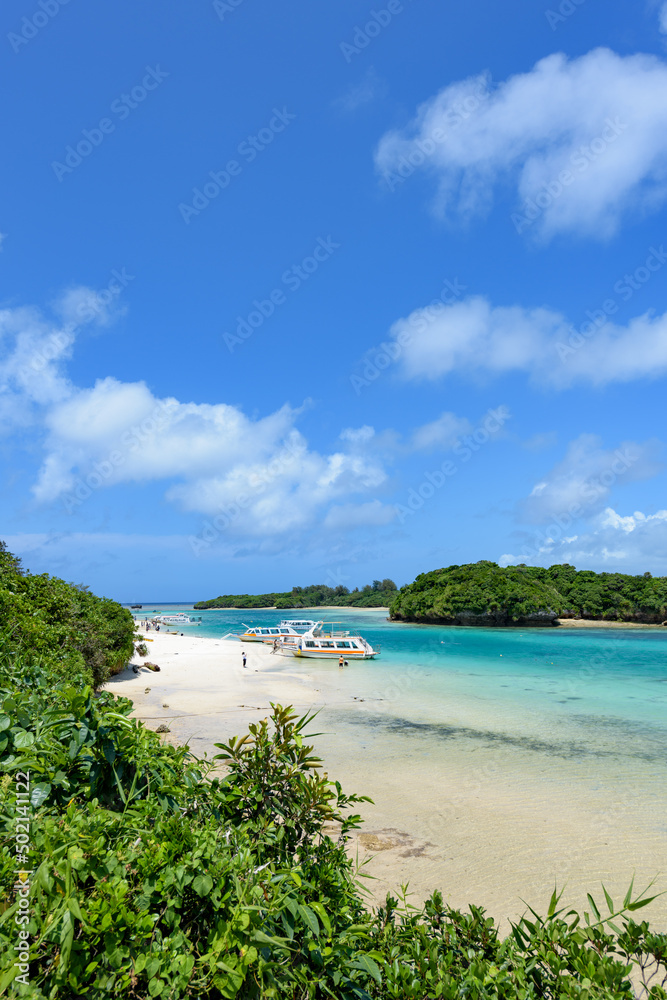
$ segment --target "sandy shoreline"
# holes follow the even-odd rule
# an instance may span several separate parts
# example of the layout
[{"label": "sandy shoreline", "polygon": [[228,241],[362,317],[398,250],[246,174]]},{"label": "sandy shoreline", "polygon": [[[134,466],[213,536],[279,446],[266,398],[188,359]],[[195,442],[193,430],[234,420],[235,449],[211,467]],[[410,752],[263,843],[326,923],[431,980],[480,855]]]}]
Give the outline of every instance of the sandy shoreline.
[{"label": "sandy shoreline", "polygon": [[558,619],[556,624],[560,627],[591,628],[634,629],[656,629],[666,628],[660,623],[650,623],[626,622],[581,619]]},{"label": "sandy shoreline", "polygon": [[[435,755],[432,746],[418,736],[398,738],[391,729],[401,702],[373,698],[359,683],[353,667],[343,672],[320,660],[300,661],[276,655],[264,645],[153,632],[147,659],[161,665],[160,673],[124,671],[106,685],[116,694],[133,698],[136,715],[154,730],[163,723],[169,727],[168,741],[188,744],[197,757],[217,753],[214,744],[246,731],[248,724],[269,714],[271,702],[322,712],[312,730],[323,734],[313,741],[326,769],[349,792],[371,795],[375,804],[360,807],[365,824],[350,849],[373,878],[368,884],[369,898],[378,902],[408,881],[416,902],[438,887],[453,906],[482,905],[505,926],[526,910],[523,901],[544,910],[554,885],[567,885],[566,899],[580,909],[586,905],[585,891],[601,896],[600,881],[615,895],[623,895],[634,873],[642,884],[664,871],[667,841],[659,798],[651,809],[634,800],[631,784],[612,801],[605,786],[591,782],[586,770],[564,772],[562,763],[549,763],[523,752],[509,756],[496,746],[458,752],[455,745]],[[667,928],[666,896],[645,911],[656,927]],[[248,668],[242,669],[241,650],[248,654]],[[666,889],[664,876],[656,889]]]}]

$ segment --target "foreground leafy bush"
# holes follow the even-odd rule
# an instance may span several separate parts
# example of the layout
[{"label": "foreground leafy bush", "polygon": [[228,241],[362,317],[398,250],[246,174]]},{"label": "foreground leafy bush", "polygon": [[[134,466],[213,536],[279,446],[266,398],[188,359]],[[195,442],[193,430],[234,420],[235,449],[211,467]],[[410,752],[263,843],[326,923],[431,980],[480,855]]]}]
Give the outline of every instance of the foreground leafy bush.
[{"label": "foreground leafy bush", "polygon": [[134,624],[131,613],[112,600],[98,597],[82,586],[76,586],[46,574],[34,575],[23,571],[19,560],[8,552],[4,543],[0,541],[0,633],[8,645],[32,658],[37,656],[50,661],[52,676],[64,679],[83,670],[87,672],[88,682],[98,688],[112,674],[124,668],[133,651]]}]

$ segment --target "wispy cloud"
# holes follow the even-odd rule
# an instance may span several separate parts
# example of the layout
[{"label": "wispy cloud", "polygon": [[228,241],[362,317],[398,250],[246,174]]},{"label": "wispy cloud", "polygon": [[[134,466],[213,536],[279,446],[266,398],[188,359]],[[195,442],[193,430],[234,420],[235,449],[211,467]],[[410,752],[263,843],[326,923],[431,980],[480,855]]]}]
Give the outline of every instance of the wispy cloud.
[{"label": "wispy cloud", "polygon": [[613,488],[619,484],[651,478],[660,471],[661,465],[658,459],[659,445],[655,440],[642,443],[624,442],[614,449],[605,449],[600,438],[592,434],[582,434],[569,444],[565,456],[535,484],[530,494],[520,505],[520,517],[525,522],[540,524],[559,518],[591,517],[605,506]]},{"label": "wispy cloud", "polygon": [[378,76],[374,68],[370,67],[359,82],[351,86],[339,97],[333,101],[334,108],[340,112],[351,113],[361,107],[366,106],[385,97],[388,92],[388,86],[386,81]]},{"label": "wispy cloud", "polygon": [[565,388],[577,383],[598,385],[657,377],[667,372],[667,313],[655,316],[651,313],[636,317],[623,326],[614,323],[601,313],[596,321],[585,324],[586,334],[576,331],[561,313],[545,308],[527,309],[521,306],[494,306],[485,298],[478,296],[438,309],[419,309],[393,325],[390,334],[402,347],[399,360],[400,370],[405,378],[435,380],[450,374],[498,376],[513,372],[524,372],[536,381],[557,388]]}]

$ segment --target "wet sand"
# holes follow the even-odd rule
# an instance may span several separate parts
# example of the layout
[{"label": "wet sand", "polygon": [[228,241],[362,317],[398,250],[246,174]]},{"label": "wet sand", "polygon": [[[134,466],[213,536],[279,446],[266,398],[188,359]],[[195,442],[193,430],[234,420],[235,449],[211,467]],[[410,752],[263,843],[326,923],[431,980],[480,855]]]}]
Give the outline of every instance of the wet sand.
[{"label": "wet sand", "polygon": [[[378,902],[408,881],[416,903],[437,887],[456,908],[479,903],[504,926],[525,911],[525,903],[545,911],[554,883],[566,888],[565,899],[582,910],[587,890],[602,898],[601,881],[615,898],[624,894],[634,873],[639,887],[659,875],[658,890],[666,890],[667,834],[663,797],[658,788],[653,800],[637,799],[631,776],[615,773],[608,783],[600,775],[601,762],[551,761],[520,747],[470,745],[463,740],[437,745],[425,732],[396,732],[397,704],[376,700],[358,686],[353,667],[341,672],[319,660],[299,661],[277,655],[263,645],[159,633],[153,634],[148,659],[161,665],[160,673],[126,671],[109,681],[108,689],[133,699],[137,716],[153,729],[166,723],[171,741],[189,744],[196,756],[215,753],[214,745],[246,730],[249,723],[267,715],[271,702],[294,705],[299,711],[320,710],[311,731],[323,733],[313,741],[327,771],[349,792],[371,795],[375,805],[361,804],[364,825],[351,844],[351,853],[362,865],[370,901]],[[667,896],[641,912],[657,928],[667,930]],[[241,667],[242,648],[248,655],[248,668]]]}]

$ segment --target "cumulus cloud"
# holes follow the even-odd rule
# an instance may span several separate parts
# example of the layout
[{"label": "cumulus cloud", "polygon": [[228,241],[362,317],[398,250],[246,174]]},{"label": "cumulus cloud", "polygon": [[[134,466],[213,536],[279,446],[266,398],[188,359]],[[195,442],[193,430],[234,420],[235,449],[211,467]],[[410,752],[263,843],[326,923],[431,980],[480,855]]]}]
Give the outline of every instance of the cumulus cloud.
[{"label": "cumulus cloud", "polygon": [[532,232],[546,240],[558,233],[574,233],[604,239],[615,233],[624,215],[631,211],[658,209],[667,194],[667,65],[658,57],[640,54],[624,57],[602,47],[574,60],[557,53],[539,61],[529,72],[514,76],[494,87],[483,75],[452,84],[422,105],[406,130],[386,133],[376,150],[376,165],[391,187],[421,166],[436,177],[438,188],[436,207],[446,218],[466,220],[489,211],[497,187],[508,184],[516,193],[515,213],[526,216]]},{"label": "cumulus cloud", "polygon": [[561,313],[545,308],[527,309],[520,306],[493,306],[485,297],[477,296],[437,309],[419,309],[393,324],[390,333],[397,343],[400,370],[405,377],[435,380],[451,373],[501,375],[512,372],[525,372],[537,381],[559,388],[565,388],[578,382],[600,385],[662,375],[667,372],[667,313],[660,315],[649,313],[634,318],[625,325],[614,324],[600,309],[591,312],[595,318],[576,330]]},{"label": "cumulus cloud", "polygon": [[17,309],[0,311],[0,341],[5,359],[0,366],[0,412],[10,425],[35,423],[43,437],[45,456],[32,492],[39,503],[60,503],[73,513],[94,491],[124,483],[164,482],[166,499],[186,511],[212,516],[222,513],[231,534],[263,535],[284,533],[306,526],[336,503],[375,494],[387,477],[378,458],[366,453],[375,432],[370,426],[342,431],[340,447],[325,455],[311,449],[295,425],[302,410],[286,405],[266,417],[252,420],[237,407],[225,403],[197,404],[156,397],[143,382],[125,383],[113,378],[100,379],[92,388],[78,388],[67,377],[65,368],[79,329],[72,320],[90,300],[85,290],[77,289],[64,295],[54,310],[64,323],[48,323],[36,309]]},{"label": "cumulus cloud", "polygon": [[518,554],[503,553],[498,562],[504,566],[525,563],[532,565],[550,565],[566,562],[580,569],[586,568],[599,571],[622,572],[636,574],[648,571],[659,575],[667,574],[667,509],[649,515],[639,511],[623,516],[608,506],[596,516],[589,531],[582,533],[550,536],[531,546],[524,546]]},{"label": "cumulus cloud", "polygon": [[521,519],[527,522],[541,524],[554,519],[557,525],[570,525],[578,518],[591,516],[604,506],[613,487],[619,484],[653,477],[661,469],[656,457],[658,446],[656,442],[637,443],[625,442],[615,449],[603,449],[600,437],[590,434],[582,434],[569,445],[563,460],[555,465],[533,488],[530,495],[520,506]]}]

